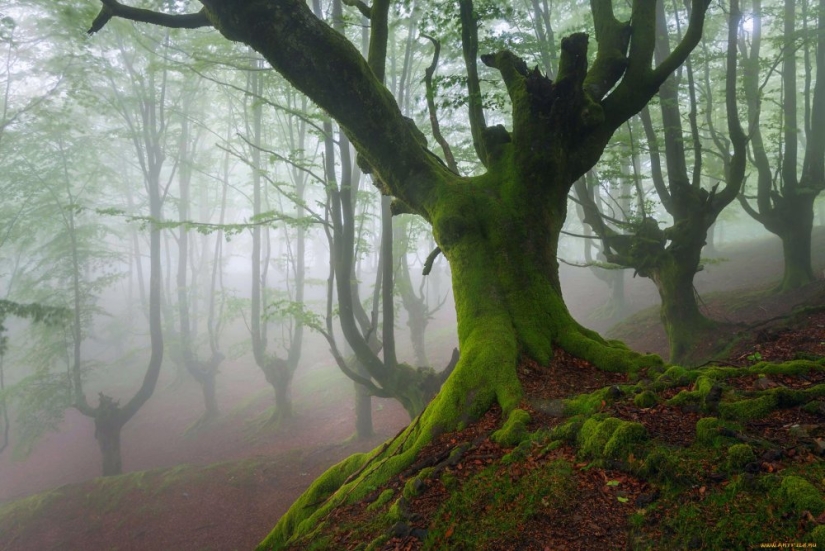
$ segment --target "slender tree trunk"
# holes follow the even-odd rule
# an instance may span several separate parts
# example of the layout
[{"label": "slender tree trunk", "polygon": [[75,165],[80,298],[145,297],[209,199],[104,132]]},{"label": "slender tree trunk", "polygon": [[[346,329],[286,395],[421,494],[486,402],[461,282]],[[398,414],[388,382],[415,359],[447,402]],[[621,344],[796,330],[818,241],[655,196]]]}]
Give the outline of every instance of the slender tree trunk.
[{"label": "slender tree trunk", "polygon": [[117,404],[101,395],[101,401],[95,416],[95,434],[102,457],[102,476],[109,476],[122,474],[121,437],[121,432],[123,425]]},{"label": "slender tree trunk", "polygon": [[[367,389],[362,384],[354,383],[355,393],[355,433],[357,439],[367,439],[375,435],[373,424],[372,411],[372,398]],[[357,374],[366,378],[369,375],[356,359],[354,369]]]},{"label": "slender tree trunk", "polygon": [[293,409],[290,390],[292,377],[292,373],[284,366],[276,378],[274,386],[275,396],[275,406],[274,417],[279,420],[290,419],[293,415]]}]

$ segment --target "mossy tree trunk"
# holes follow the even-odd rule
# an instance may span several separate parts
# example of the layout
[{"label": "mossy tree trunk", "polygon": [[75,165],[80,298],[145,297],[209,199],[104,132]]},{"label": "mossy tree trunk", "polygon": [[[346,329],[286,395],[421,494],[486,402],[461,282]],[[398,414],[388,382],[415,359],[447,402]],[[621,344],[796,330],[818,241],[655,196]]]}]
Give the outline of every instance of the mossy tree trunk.
[{"label": "mossy tree trunk", "polygon": [[[701,312],[698,305],[693,281],[698,265],[698,256],[694,262],[675,261],[671,255],[652,272],[650,277],[655,283],[661,299],[660,317],[667,334],[670,350],[670,357],[684,361],[689,360],[693,349],[699,340],[707,337],[708,331],[717,325]],[[693,250],[699,251],[701,247]]]},{"label": "mossy tree trunk", "polygon": [[783,278],[777,290],[783,292],[798,288],[813,282],[816,278],[813,271],[811,246],[812,242],[813,216],[813,198],[806,197],[798,203],[806,203],[795,209],[794,216],[788,218],[785,231],[780,235],[783,246],[784,267]]}]

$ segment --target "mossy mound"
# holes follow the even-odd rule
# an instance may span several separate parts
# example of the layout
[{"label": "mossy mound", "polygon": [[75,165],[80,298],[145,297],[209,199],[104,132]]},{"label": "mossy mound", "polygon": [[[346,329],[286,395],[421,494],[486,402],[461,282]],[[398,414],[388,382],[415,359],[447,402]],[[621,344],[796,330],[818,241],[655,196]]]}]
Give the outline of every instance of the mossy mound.
[{"label": "mossy mound", "polygon": [[[528,396],[505,416],[497,407],[457,432],[439,433],[417,454],[410,466],[377,487],[348,489],[349,495],[339,506],[326,510],[316,523],[293,532],[288,544],[279,548],[266,541],[260,549],[534,549],[553,548],[594,549],[746,549],[772,542],[819,542],[823,536],[820,516],[825,509],[825,457],[817,440],[825,422],[818,412],[825,406],[825,361],[799,361],[780,364],[760,363],[749,367],[651,368],[626,378],[625,382],[563,398],[563,407],[548,414],[529,405],[546,402],[549,396]],[[323,485],[369,463],[356,456],[315,483]],[[797,429],[789,430],[790,419],[797,420]]]}]

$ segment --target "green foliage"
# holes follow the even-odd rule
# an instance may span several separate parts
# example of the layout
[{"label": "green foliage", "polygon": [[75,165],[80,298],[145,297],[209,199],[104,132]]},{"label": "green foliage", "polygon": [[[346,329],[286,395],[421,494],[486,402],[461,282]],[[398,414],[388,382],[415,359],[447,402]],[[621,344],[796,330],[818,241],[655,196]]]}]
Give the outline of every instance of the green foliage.
[{"label": "green foliage", "polygon": [[747,356],[747,358],[748,362],[752,364],[757,363],[762,361],[762,356],[759,352],[755,352]]},{"label": "green foliage", "polygon": [[70,315],[70,311],[63,307],[50,306],[36,303],[24,304],[20,304],[12,301],[0,299],[0,356],[4,355],[7,348],[7,338],[5,334],[4,320],[9,316],[13,316],[31,320],[36,323],[42,323],[52,326],[64,324],[68,321]]}]

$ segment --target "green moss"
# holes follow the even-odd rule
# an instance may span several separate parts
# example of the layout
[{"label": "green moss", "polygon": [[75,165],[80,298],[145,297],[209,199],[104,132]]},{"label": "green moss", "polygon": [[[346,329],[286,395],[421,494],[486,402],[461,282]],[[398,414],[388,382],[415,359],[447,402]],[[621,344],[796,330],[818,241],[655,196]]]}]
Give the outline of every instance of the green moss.
[{"label": "green moss", "polygon": [[749,420],[761,418],[767,415],[777,407],[777,398],[775,394],[767,394],[757,398],[751,399],[744,399],[732,402],[723,402],[719,404],[719,413],[723,418],[741,420]]},{"label": "green moss", "polygon": [[502,464],[508,465],[523,461],[528,457],[532,449],[532,439],[525,439],[509,453],[503,456],[501,460]]},{"label": "green moss", "polygon": [[589,415],[595,413],[600,410],[609,399],[608,394],[609,388],[605,387],[588,394],[581,394],[572,398],[564,400],[564,415],[568,416],[581,415]]},{"label": "green moss", "polygon": [[640,470],[640,474],[645,478],[662,481],[672,479],[679,469],[679,465],[674,456],[663,449],[657,448],[650,452],[645,458]]},{"label": "green moss", "polygon": [[302,536],[311,532],[318,525],[311,522],[312,517],[308,517],[305,509],[315,510],[313,504],[323,502],[327,497],[341,486],[348,476],[360,468],[367,459],[367,454],[355,454],[329,469],[313,482],[311,486],[301,495],[280,520],[268,537],[259,545],[258,549],[269,549],[282,547],[290,535]]},{"label": "green moss", "polygon": [[806,374],[812,371],[819,371],[823,370],[823,366],[821,362],[815,362],[807,360],[794,360],[792,361],[778,363],[760,362],[752,366],[747,370],[751,373],[756,374],[772,375],[774,374],[791,375],[801,375]]},{"label": "green moss", "polygon": [[825,548],[825,525],[819,525],[813,529],[806,539],[811,543],[815,543],[818,548]]},{"label": "green moss", "polygon": [[656,394],[648,390],[646,390],[634,396],[633,402],[636,406],[642,408],[650,408],[656,405],[658,402]]},{"label": "green moss", "polygon": [[550,438],[556,440],[574,443],[576,440],[584,422],[582,416],[577,416],[566,423],[564,423],[553,428],[550,432]]},{"label": "green moss", "polygon": [[685,382],[689,381],[688,370],[683,367],[679,366],[672,366],[665,371],[657,380],[664,378],[666,378],[670,381],[675,382]]},{"label": "green moss", "polygon": [[378,509],[390,501],[394,494],[394,490],[390,489],[387,489],[380,493],[376,500],[367,507],[367,510],[372,511]]},{"label": "green moss", "polygon": [[719,420],[714,417],[705,417],[698,420],[696,424],[696,443],[700,445],[710,446],[715,444],[718,440],[719,436],[719,430],[722,426]]},{"label": "green moss", "polygon": [[507,420],[502,428],[494,432],[491,437],[492,440],[506,447],[516,446],[527,437],[528,433],[527,429],[527,425],[530,421],[530,416],[526,411],[519,409],[514,409],[509,415]]},{"label": "green moss", "polygon": [[603,419],[594,417],[585,421],[578,436],[578,442],[580,446],[580,452],[583,456],[595,458],[607,458],[618,459],[626,457],[634,445],[645,440],[647,436],[647,432],[641,424],[622,420],[610,417]]},{"label": "green moss", "polygon": [[825,413],[825,401],[818,400],[814,400],[804,405],[801,409],[811,414],[820,414]]},{"label": "green moss", "polygon": [[390,535],[383,534],[371,542],[369,544],[365,549],[365,551],[376,551],[382,548],[385,543],[390,539]]},{"label": "green moss", "polygon": [[495,466],[488,467],[464,481],[460,491],[455,492],[435,511],[425,544],[424,549],[502,549],[512,544],[514,536],[524,524],[532,518],[550,516],[565,509],[575,501],[577,488],[571,465],[564,461],[553,461],[529,470],[524,476],[511,479],[506,472]]},{"label": "green moss", "polygon": [[405,483],[402,494],[408,500],[420,494],[420,493],[424,486],[423,477],[419,476],[411,478]]},{"label": "green moss", "polygon": [[455,475],[449,472],[445,472],[441,476],[441,481],[445,488],[449,491],[455,491],[458,486],[458,481]]},{"label": "green moss", "polygon": [[758,549],[760,544],[779,541],[799,541],[796,523],[784,521],[780,510],[765,497],[766,489],[762,484],[740,484],[736,480],[724,487],[708,487],[700,503],[684,499],[684,494],[679,494],[670,499],[664,499],[659,510],[664,512],[658,523],[655,541],[641,548],[656,549],[705,549],[709,550]]},{"label": "green moss", "polygon": [[793,475],[783,477],[780,488],[780,494],[785,500],[789,502],[796,511],[809,511],[812,515],[817,516],[825,510],[825,501],[821,492],[809,482],[801,477]]},{"label": "green moss", "polygon": [[406,499],[402,496],[397,499],[389,509],[387,515],[388,520],[392,522],[396,521],[400,521],[408,516],[408,503]]},{"label": "green moss", "polygon": [[727,458],[727,467],[729,471],[737,471],[743,469],[748,464],[756,460],[756,457],[751,447],[747,444],[736,444],[728,447]]}]

